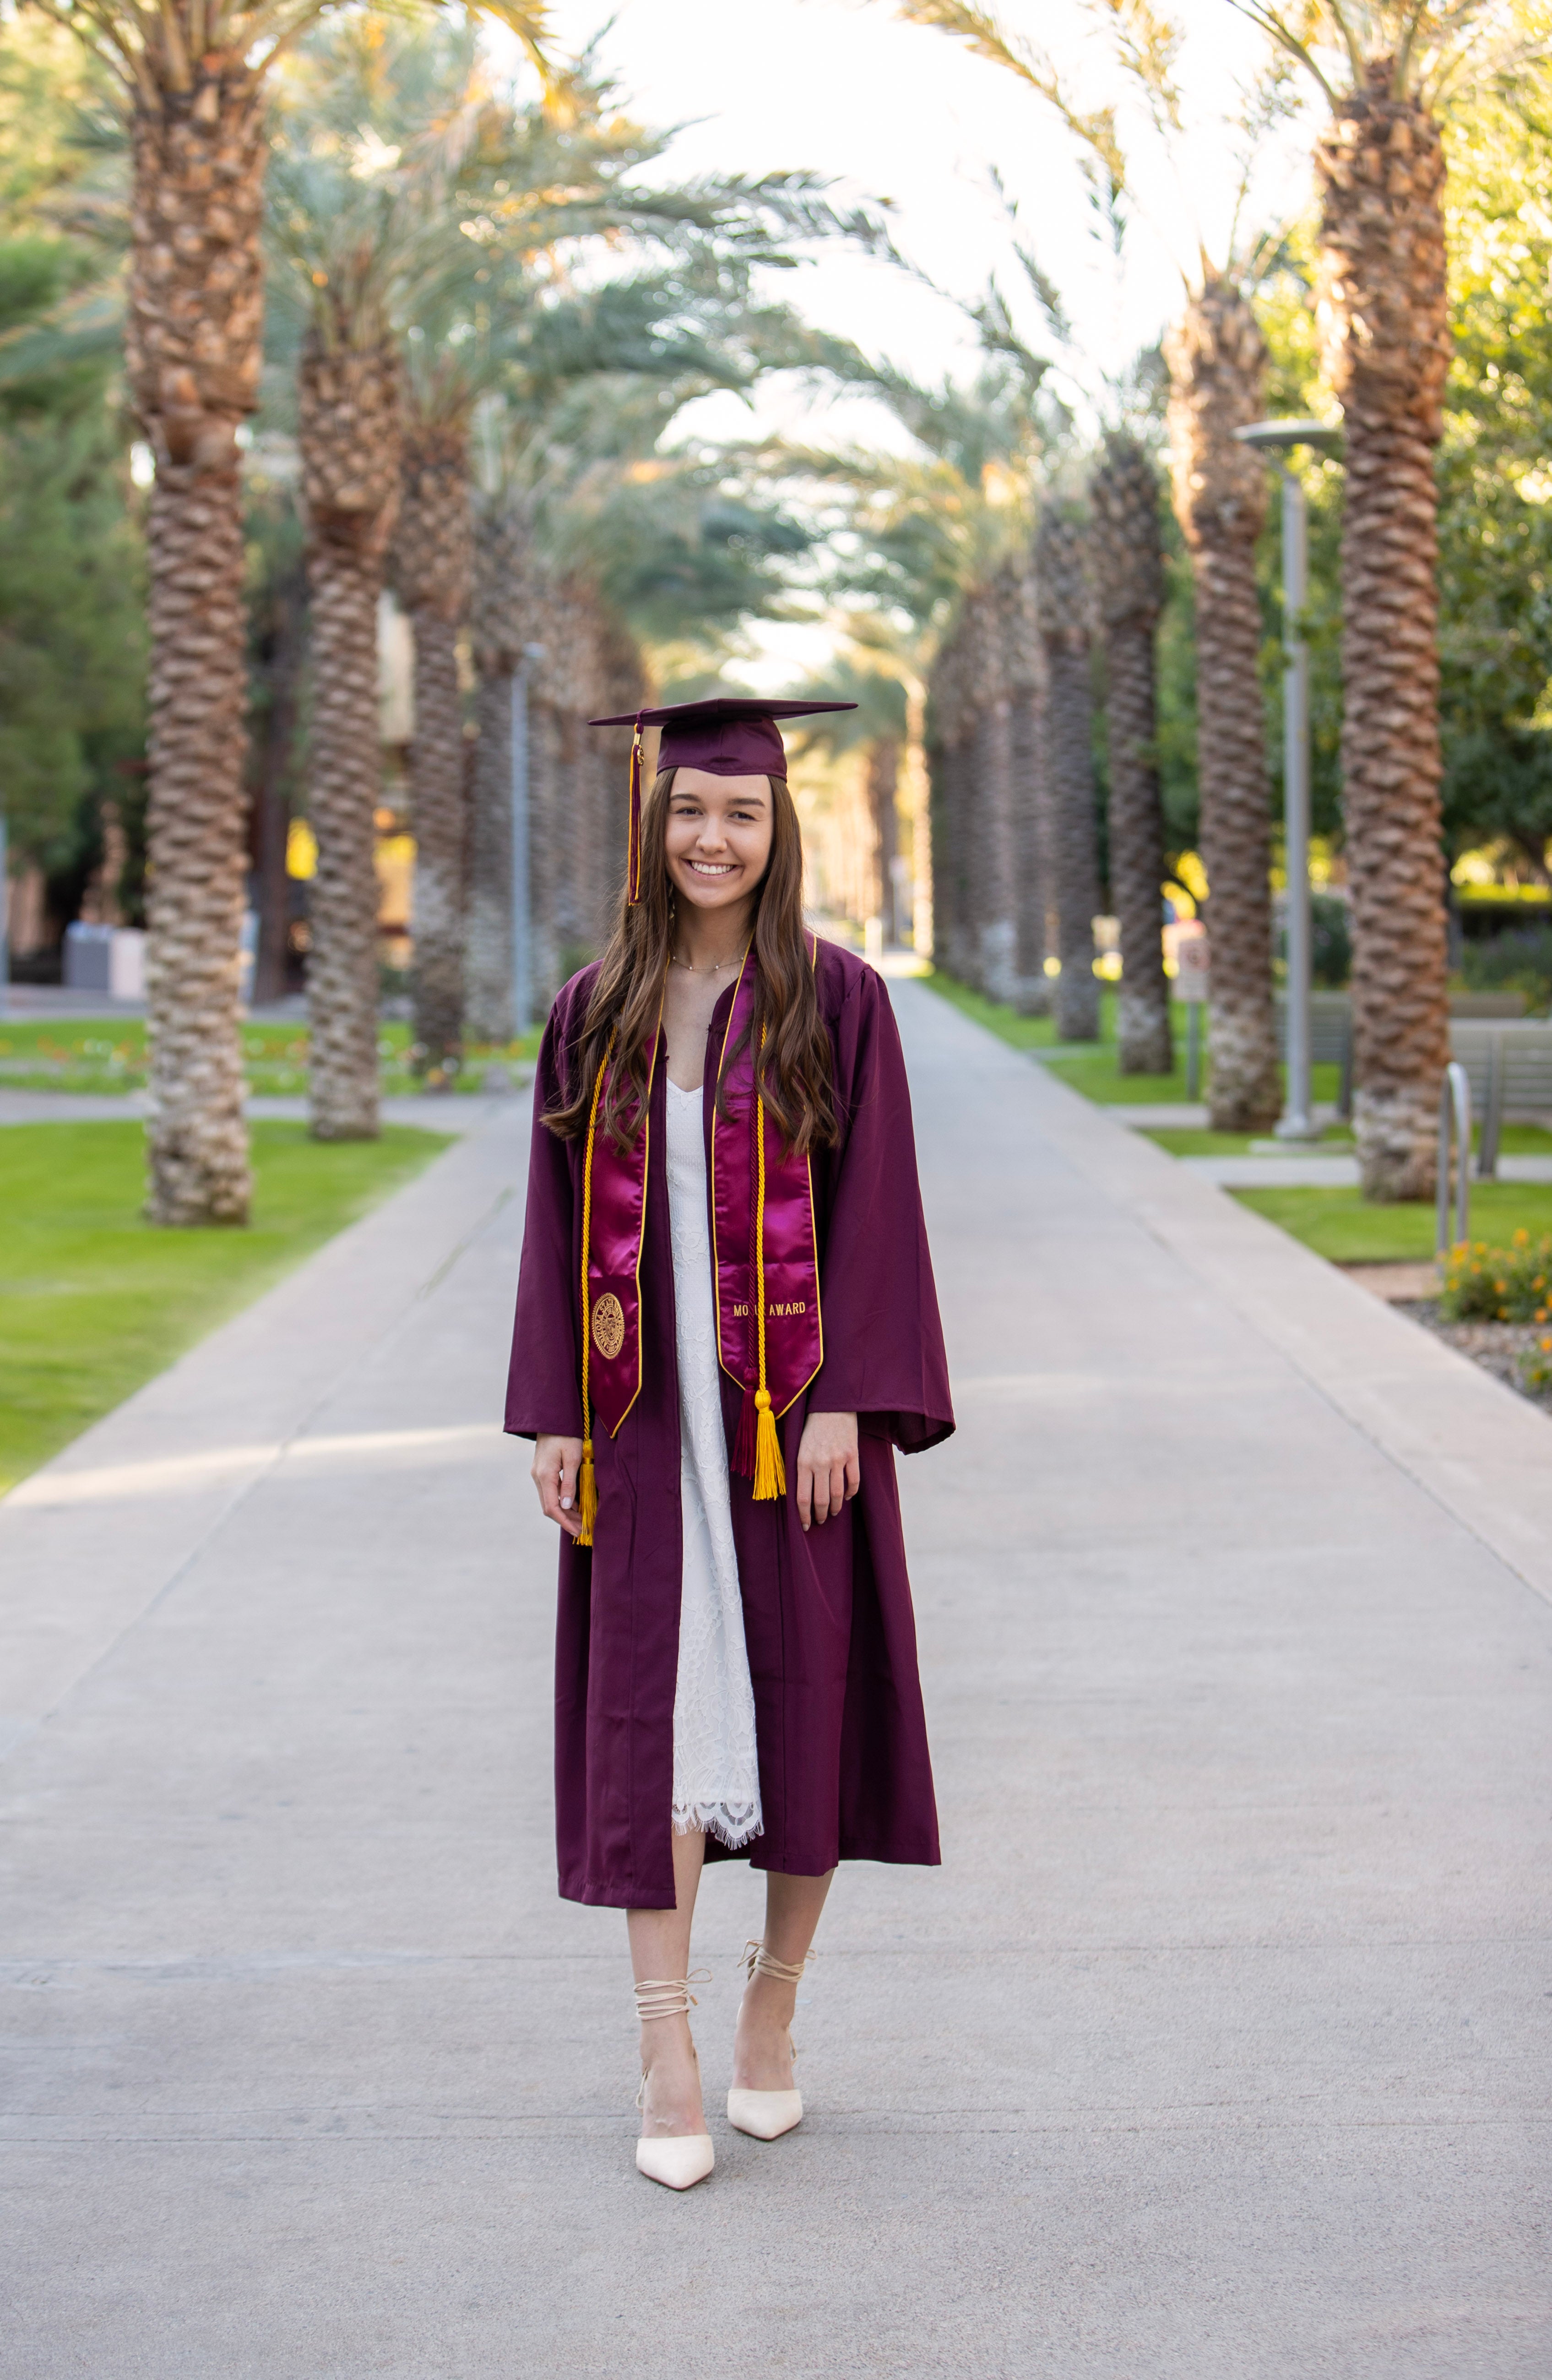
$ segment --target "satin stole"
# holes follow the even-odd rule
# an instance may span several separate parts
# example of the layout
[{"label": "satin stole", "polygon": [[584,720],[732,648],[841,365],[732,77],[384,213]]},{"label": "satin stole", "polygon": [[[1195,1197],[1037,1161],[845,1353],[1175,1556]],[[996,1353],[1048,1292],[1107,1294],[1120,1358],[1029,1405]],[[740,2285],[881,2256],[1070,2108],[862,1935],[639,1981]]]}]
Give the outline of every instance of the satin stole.
[{"label": "satin stole", "polygon": [[[787,1150],[756,1088],[756,1043],[746,1031],[753,1015],[756,969],[751,951],[741,967],[719,1062],[722,1113],[712,1113],[711,1208],[719,1361],[745,1394],[733,1468],[757,1477],[757,1494],[779,1492],[761,1478],[756,1458],[761,1416],[782,1415],[809,1384],[823,1362],[823,1342],[811,1173],[808,1157]],[[594,1411],[613,1437],[640,1393],[642,1370],[640,1269],[645,1231],[651,1095],[661,1032],[649,1060],[648,1113],[632,1148],[623,1153],[596,1127],[613,1045],[595,1083],[584,1162],[582,1305],[584,1427],[589,1443]]]}]

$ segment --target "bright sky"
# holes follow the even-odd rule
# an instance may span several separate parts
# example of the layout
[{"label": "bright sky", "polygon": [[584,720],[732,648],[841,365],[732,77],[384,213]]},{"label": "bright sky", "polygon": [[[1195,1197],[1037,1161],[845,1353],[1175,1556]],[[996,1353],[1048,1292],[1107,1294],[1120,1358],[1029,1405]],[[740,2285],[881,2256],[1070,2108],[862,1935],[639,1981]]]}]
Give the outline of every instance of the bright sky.
[{"label": "bright sky", "polygon": [[[899,22],[888,0],[619,0],[600,53],[632,114],[651,126],[685,125],[664,166],[671,174],[804,167],[835,179],[842,196],[892,200],[896,245],[938,285],[964,298],[979,295],[995,271],[1011,298],[1022,289],[993,174],[1018,205],[1018,234],[1059,288],[1091,370],[1117,371],[1158,334],[1181,296],[1180,260],[1194,255],[1197,232],[1222,252],[1239,175],[1222,114],[1263,55],[1260,38],[1227,0],[1179,0],[1174,13],[1188,31],[1179,70],[1190,137],[1178,145],[1184,187],[1135,110],[1122,126],[1146,216],[1129,236],[1122,272],[1098,238],[1072,139],[1034,90],[936,30]],[[832,249],[782,285],[810,320],[891,357],[927,379],[973,370],[976,341],[956,307],[885,263]],[[1004,26],[1043,43],[1088,107],[1125,92],[1081,0],[1007,0]],[[1291,128],[1268,148],[1250,212],[1259,222],[1276,221],[1306,203],[1309,130]],[[756,404],[758,426],[883,441],[894,432],[876,407],[848,398],[819,421],[794,412],[794,392],[772,386]],[[561,45],[580,48],[601,21],[596,0],[552,0]],[[734,398],[714,398],[695,414],[697,431],[748,435],[751,417]],[[774,674],[815,658],[811,641],[761,630]],[[1049,350],[1036,308],[1020,298],[1015,309],[1030,345]]]}]

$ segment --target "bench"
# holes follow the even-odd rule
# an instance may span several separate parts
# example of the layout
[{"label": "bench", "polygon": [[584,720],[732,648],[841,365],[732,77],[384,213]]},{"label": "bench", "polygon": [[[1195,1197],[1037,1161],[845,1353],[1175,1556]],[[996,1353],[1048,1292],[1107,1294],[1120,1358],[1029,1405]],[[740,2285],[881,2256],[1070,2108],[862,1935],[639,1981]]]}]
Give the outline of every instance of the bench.
[{"label": "bench", "polygon": [[[1465,1065],[1471,1086],[1473,1113],[1484,1117],[1480,1176],[1496,1170],[1498,1136],[1505,1115],[1552,1115],[1552,1024],[1523,1018],[1524,996],[1518,992],[1451,994],[1449,1002],[1451,1056]],[[1341,1070],[1337,1113],[1344,1121],[1352,1117],[1353,1072],[1351,1002],[1347,992],[1327,990],[1311,995],[1311,1062],[1338,1064]],[[1279,1050],[1286,1059],[1286,1000],[1279,995],[1276,1002]],[[1505,1036],[1512,1057],[1496,1055]]]},{"label": "bench", "polygon": [[1478,1179],[1492,1179],[1496,1174],[1502,1124],[1506,1119],[1538,1121],[1552,1119],[1552,1024],[1540,1021],[1497,1022],[1476,1018],[1452,1020],[1450,1030],[1451,1057],[1464,1067],[1471,1087],[1473,1110],[1482,1118],[1476,1171]]},{"label": "bench", "polygon": [[[1340,991],[1314,991],[1310,1000],[1311,1064],[1336,1064],[1341,1069],[1338,1105],[1338,1115],[1345,1121],[1352,1114],[1352,1066],[1351,1004],[1347,993]],[[1275,1001],[1279,1053],[1287,1061],[1287,1001],[1279,994]]]}]

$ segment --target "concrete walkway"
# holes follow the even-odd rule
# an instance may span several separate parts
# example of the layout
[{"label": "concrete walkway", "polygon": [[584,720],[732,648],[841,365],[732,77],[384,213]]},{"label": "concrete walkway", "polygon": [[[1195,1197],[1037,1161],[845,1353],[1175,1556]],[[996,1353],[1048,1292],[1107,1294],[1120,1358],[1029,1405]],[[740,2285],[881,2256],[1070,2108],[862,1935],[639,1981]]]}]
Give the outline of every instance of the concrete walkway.
[{"label": "concrete walkway", "polygon": [[[0,1663],[13,1748],[6,1765],[5,2380],[533,2380],[940,2374],[947,2380],[1541,2380],[1552,2363],[1547,2104],[1552,1704],[1552,1430],[1542,1415],[914,984],[900,983],[961,1435],[903,1469],[944,1826],[942,1871],[846,1871],[798,2024],[808,2120],[770,2148],[715,2129],[715,2178],[681,2201],[634,2176],[630,2004],[619,1916],[560,1903],[551,1868],[548,1694],[554,1556],[515,1448],[495,1433],[519,1232],[525,1144],[517,1101],[0,1505]],[[701,1900],[699,2041],[712,2105],[726,2083],[737,1949],[758,1921],[753,1879],[739,1866],[711,1875]]]}]

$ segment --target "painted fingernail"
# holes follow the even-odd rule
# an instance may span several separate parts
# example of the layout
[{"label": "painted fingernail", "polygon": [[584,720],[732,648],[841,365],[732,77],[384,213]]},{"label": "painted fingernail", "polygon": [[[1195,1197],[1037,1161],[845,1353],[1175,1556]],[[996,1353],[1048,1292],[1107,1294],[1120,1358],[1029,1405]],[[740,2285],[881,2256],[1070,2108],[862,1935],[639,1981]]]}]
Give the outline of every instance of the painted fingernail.
[{"label": "painted fingernail", "polygon": [[562,1509],[569,1511],[572,1505],[572,1499],[568,1497],[562,1497],[561,1501]]}]

